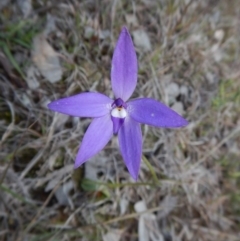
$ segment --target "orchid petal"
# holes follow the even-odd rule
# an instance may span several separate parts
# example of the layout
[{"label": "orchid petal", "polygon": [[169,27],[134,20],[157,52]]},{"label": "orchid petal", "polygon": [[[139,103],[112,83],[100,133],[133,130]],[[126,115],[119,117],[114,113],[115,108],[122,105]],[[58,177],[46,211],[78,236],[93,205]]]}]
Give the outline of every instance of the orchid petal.
[{"label": "orchid petal", "polygon": [[128,170],[133,179],[137,180],[140,167],[141,158],[142,150],[142,136],[141,131],[140,124],[134,121],[131,117],[126,117],[123,125],[120,129],[118,133],[119,144],[121,153]]},{"label": "orchid petal", "polygon": [[54,111],[73,116],[82,117],[98,117],[103,116],[109,113],[112,100],[108,97],[102,94],[98,93],[91,92],[87,92],[85,93],[79,94],[69,97],[64,98],[54,101],[49,104],[48,103],[48,108]]},{"label": "orchid petal", "polygon": [[122,126],[124,122],[124,118],[117,118],[112,116],[111,118],[113,123],[113,133],[116,134],[117,134],[119,130]]},{"label": "orchid petal", "polygon": [[77,168],[104,148],[109,141],[113,135],[113,126],[112,121],[110,115],[105,115],[105,116],[97,118],[94,119],[88,128],[84,136],[79,150],[75,161],[75,168]]},{"label": "orchid petal", "polygon": [[120,98],[126,101],[132,94],[136,86],[137,82],[137,73],[138,69],[137,64],[137,58],[133,43],[130,35],[127,29],[123,27],[116,45],[113,56],[112,61],[111,76],[112,88],[116,98]]},{"label": "orchid petal", "polygon": [[128,112],[131,117],[136,121],[140,123],[146,124],[157,127],[170,127],[172,128],[185,126],[189,123],[186,120],[174,111],[162,103],[150,98],[143,98],[139,99],[136,99],[129,102],[128,103]]}]

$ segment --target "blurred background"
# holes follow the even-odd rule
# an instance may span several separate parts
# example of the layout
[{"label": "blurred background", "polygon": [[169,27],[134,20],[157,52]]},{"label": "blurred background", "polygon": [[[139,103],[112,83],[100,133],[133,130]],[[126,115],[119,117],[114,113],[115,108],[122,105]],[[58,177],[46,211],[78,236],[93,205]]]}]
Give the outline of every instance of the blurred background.
[{"label": "blurred background", "polygon": [[[239,0],[108,0],[0,0],[0,241],[78,241],[126,241],[240,241],[240,236],[240,4]],[[151,97],[163,102],[185,117],[191,123],[184,129],[158,129],[142,125],[144,145],[140,174],[137,182],[133,181],[126,169],[119,151],[116,136],[101,152],[75,171],[74,160],[84,134],[91,120],[71,117],[48,111],[47,104],[53,100],[85,91],[98,91],[113,98],[110,81],[110,72],[112,53],[122,26],[127,26],[133,38],[139,61],[138,84],[133,97]]]}]

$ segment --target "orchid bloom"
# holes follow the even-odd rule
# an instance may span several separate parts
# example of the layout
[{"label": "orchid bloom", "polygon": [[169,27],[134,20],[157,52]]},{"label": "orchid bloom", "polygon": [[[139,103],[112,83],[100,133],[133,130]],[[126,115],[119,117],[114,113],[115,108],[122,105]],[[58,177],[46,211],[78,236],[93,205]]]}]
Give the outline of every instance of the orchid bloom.
[{"label": "orchid bloom", "polygon": [[72,116],[81,117],[89,117],[94,118],[87,130],[84,136],[75,161],[75,168],[77,168],[105,147],[114,134],[117,134],[121,153],[126,166],[133,179],[137,180],[140,166],[142,151],[142,136],[140,124],[146,124],[157,127],[173,128],[185,126],[189,123],[185,119],[162,103],[150,98],[141,98],[128,101],[137,84],[137,74],[138,70],[136,54],[131,37],[127,29],[123,27],[113,54],[111,73],[111,78],[112,88],[115,96],[114,100],[100,93],[90,92],[83,93],[51,102],[47,107],[51,110]]}]

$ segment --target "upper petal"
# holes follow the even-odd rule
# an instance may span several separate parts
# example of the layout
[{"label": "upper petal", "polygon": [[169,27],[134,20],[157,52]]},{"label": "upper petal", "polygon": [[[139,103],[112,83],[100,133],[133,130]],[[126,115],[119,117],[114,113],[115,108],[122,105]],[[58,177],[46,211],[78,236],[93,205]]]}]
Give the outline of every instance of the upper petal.
[{"label": "upper petal", "polygon": [[186,120],[174,111],[162,103],[150,98],[143,98],[139,99],[136,99],[129,102],[128,103],[128,112],[131,117],[136,121],[140,123],[146,124],[158,127],[173,127],[171,128],[185,126],[189,123]]},{"label": "upper petal", "polygon": [[141,131],[140,124],[134,121],[131,117],[126,117],[123,125],[120,129],[118,133],[118,137],[119,141],[120,149],[122,155],[126,166],[127,166],[129,172],[133,178],[133,179],[137,180],[140,167],[141,158],[142,152],[142,136]]},{"label": "upper petal", "polygon": [[79,150],[75,161],[75,168],[79,167],[82,164],[90,158],[92,157],[105,147],[105,146],[109,141],[113,135],[113,126],[110,115],[105,115],[105,116],[97,118],[95,118],[89,126],[84,136]]},{"label": "upper petal", "polygon": [[48,108],[54,111],[73,116],[82,117],[99,117],[107,114],[110,110],[110,106],[112,102],[112,100],[108,97],[102,94],[98,93],[91,92],[87,92],[64,98],[54,101],[49,104],[48,103]]},{"label": "upper petal", "polygon": [[131,37],[127,29],[123,27],[116,45],[113,56],[112,60],[111,75],[112,88],[116,98],[120,98],[126,101],[132,94],[136,86],[137,80],[137,73],[138,69],[137,64],[137,58],[136,54]]}]

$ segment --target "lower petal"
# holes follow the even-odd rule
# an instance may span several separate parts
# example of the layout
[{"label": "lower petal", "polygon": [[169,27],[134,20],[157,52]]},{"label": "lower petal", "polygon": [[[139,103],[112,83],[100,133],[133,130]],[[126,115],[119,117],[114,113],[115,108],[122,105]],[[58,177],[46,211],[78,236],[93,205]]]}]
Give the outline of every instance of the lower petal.
[{"label": "lower petal", "polygon": [[120,129],[118,135],[120,150],[124,160],[126,166],[133,179],[137,180],[139,172],[141,159],[142,151],[142,135],[141,131],[140,124],[135,121],[130,117],[126,117],[123,125]]},{"label": "lower petal", "polygon": [[110,115],[105,115],[105,116],[93,119],[92,123],[89,126],[84,136],[79,150],[75,161],[75,168],[77,168],[104,148],[109,141],[113,135],[113,126],[112,121]]},{"label": "lower petal", "polygon": [[124,122],[124,118],[121,118],[111,117],[113,125],[113,133],[116,134],[117,134],[119,130],[122,126]]}]

